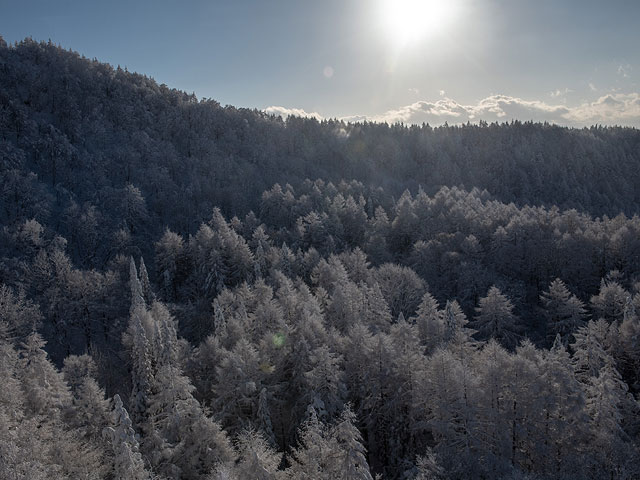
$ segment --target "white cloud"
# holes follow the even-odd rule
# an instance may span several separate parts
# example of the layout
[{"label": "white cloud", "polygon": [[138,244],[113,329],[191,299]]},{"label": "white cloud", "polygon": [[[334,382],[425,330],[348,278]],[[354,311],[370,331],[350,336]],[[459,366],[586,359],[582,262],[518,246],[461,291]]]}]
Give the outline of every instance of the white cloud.
[{"label": "white cloud", "polygon": [[[640,127],[640,93],[612,93],[603,96],[594,101],[572,106],[547,103],[539,100],[529,100],[503,95],[492,95],[470,105],[463,105],[450,98],[442,98],[435,102],[420,101],[376,115],[354,115],[341,118],[349,122],[370,121],[412,124],[428,123],[434,125],[440,125],[446,121],[450,124],[458,124],[483,120],[490,122],[497,121],[501,122],[516,119],[523,121],[530,120],[579,127],[596,124],[621,125]],[[298,109],[286,109],[282,107],[270,107],[266,112],[285,116],[289,114],[322,118],[316,113],[308,113]]]},{"label": "white cloud", "polygon": [[439,90],[439,95],[442,97],[444,97],[446,92],[444,91],[446,90]]},{"label": "white cloud", "polygon": [[592,83],[590,82],[588,85],[591,91],[593,92],[597,91],[597,87]]},{"label": "white cloud", "polygon": [[280,106],[271,106],[264,109],[265,112],[271,115],[281,116],[281,117],[285,118],[289,116],[308,117],[315,118],[322,121],[323,117],[319,113],[315,112],[309,113],[302,109],[294,108],[288,108]]},{"label": "white cloud", "polygon": [[606,95],[593,102],[583,104],[576,108],[571,110],[567,118],[581,125],[598,123],[605,124],[619,124],[640,127],[640,93],[634,93],[626,94],[620,93]]},{"label": "white cloud", "polygon": [[400,122],[405,123],[420,123],[441,124],[445,122],[452,123],[465,123],[469,121],[475,122],[480,120],[493,121],[503,121],[513,119],[547,121],[558,121],[562,119],[562,115],[568,113],[567,107],[562,105],[551,105],[538,101],[528,101],[513,97],[501,95],[493,95],[479,101],[476,105],[463,105],[449,98],[444,98],[434,102],[422,101],[367,118],[369,120],[392,123]]},{"label": "white cloud", "polygon": [[[456,123],[476,122],[480,120],[491,121],[508,121],[514,119],[522,120],[545,121],[571,126],[586,126],[594,124],[620,124],[640,127],[640,93],[624,94],[616,93],[603,96],[595,101],[571,107],[566,105],[552,104],[537,100],[529,100],[503,95],[492,95],[472,105],[461,105],[448,97],[434,102],[422,101],[366,118],[368,120],[392,123],[400,122],[410,124],[428,123],[438,125],[445,122]],[[362,119],[362,117],[350,117],[354,119]]]}]

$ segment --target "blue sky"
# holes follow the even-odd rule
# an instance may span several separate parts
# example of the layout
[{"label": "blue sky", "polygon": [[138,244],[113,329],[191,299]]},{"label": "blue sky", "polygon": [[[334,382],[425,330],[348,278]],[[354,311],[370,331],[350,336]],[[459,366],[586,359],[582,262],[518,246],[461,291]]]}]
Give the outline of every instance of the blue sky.
[{"label": "blue sky", "polygon": [[0,1],[0,33],[9,43],[28,37],[52,41],[81,54],[153,76],[158,82],[227,104],[264,109],[276,113],[296,112],[324,117],[429,123],[522,119],[544,120],[578,126],[596,123],[640,126],[640,1],[546,0],[337,0],[135,1],[94,2],[86,0]]}]

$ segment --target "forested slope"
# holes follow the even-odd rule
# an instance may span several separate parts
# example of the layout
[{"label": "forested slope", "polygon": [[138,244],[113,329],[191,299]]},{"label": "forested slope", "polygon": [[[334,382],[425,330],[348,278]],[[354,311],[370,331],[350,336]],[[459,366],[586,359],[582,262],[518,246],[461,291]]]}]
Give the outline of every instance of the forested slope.
[{"label": "forested slope", "polygon": [[599,126],[582,130],[522,122],[431,128],[270,117],[261,112],[220,106],[50,45],[27,41],[15,46],[0,45],[0,372],[0,478],[372,479],[517,478],[638,478],[640,474],[640,315],[640,192],[640,131]]},{"label": "forested slope", "polygon": [[192,233],[215,205],[230,215],[256,210],[262,192],[278,182],[298,187],[305,178],[321,178],[327,181],[356,180],[368,185],[381,186],[397,198],[407,187],[415,193],[419,185],[431,195],[443,186],[486,189],[501,202],[573,208],[596,215],[634,214],[640,209],[639,173],[640,133],[636,129],[594,127],[583,131],[532,123],[487,124],[439,128],[378,124],[346,124],[341,121],[270,117],[259,111],[220,106],[217,102],[170,89],[147,77],[84,58],[55,46],[26,40],[16,46],[0,45],[0,111],[2,138],[3,223],[11,223],[22,217],[34,217],[42,223],[50,222],[73,243],[74,226],[69,224],[76,211],[93,216],[110,232],[122,225],[138,234],[156,235],[165,225],[182,234]]}]

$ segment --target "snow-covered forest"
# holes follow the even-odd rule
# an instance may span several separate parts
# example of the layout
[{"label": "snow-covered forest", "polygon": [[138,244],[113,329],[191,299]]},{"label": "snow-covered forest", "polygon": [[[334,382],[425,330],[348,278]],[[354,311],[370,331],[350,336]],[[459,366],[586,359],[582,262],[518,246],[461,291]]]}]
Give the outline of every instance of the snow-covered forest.
[{"label": "snow-covered forest", "polygon": [[284,479],[640,479],[640,140],[637,129],[596,126],[584,130],[521,122],[432,127],[273,117],[259,111],[226,106],[157,84],[154,80],[32,39],[11,46],[0,41],[0,479],[201,479],[205,480]]}]

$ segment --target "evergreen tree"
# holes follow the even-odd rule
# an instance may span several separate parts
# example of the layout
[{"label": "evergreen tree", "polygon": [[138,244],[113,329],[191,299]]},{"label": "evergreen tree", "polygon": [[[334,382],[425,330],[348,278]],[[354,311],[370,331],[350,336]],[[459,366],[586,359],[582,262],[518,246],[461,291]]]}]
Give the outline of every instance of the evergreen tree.
[{"label": "evergreen tree", "polygon": [[620,284],[614,280],[610,281],[602,279],[599,293],[591,298],[590,302],[595,314],[595,318],[603,318],[610,323],[615,322],[620,323],[623,318],[626,301],[628,294]]},{"label": "evergreen tree", "polygon": [[598,376],[598,372],[608,363],[612,362],[610,355],[606,352],[603,344],[604,342],[602,324],[605,323],[602,319],[597,322],[593,320],[589,321],[586,326],[580,328],[574,335],[575,341],[571,346],[573,350],[572,361],[576,376],[582,383],[589,384],[590,378]]},{"label": "evergreen tree", "polygon": [[114,403],[114,410],[112,416],[113,427],[106,427],[105,434],[109,436],[113,445],[114,459],[114,473],[118,479],[127,480],[146,480],[150,478],[149,474],[145,469],[143,460],[139,452],[139,446],[137,437],[133,429],[132,423],[125,408],[118,394],[116,394],[113,399]]},{"label": "evergreen tree", "polygon": [[331,474],[331,478],[338,478],[342,480],[373,480],[371,476],[366,458],[366,450],[362,444],[362,438],[360,433],[355,425],[356,419],[349,406],[346,406],[335,425],[330,428],[329,435],[329,447],[331,451],[328,456],[334,460],[329,466]]},{"label": "evergreen tree", "polygon": [[[640,391],[640,321],[634,303],[630,296],[625,305],[623,320],[620,326],[620,340],[622,351],[621,357],[622,372],[624,377],[635,392]],[[636,294],[636,297],[640,298],[640,294]]]},{"label": "evergreen tree", "polygon": [[583,303],[575,295],[571,294],[566,286],[558,277],[549,286],[548,290],[543,293],[540,298],[545,310],[545,315],[547,322],[547,338],[550,342],[559,333],[566,346],[570,334],[583,325],[586,315],[586,310]]},{"label": "evergreen tree", "polygon": [[415,316],[411,320],[416,324],[421,344],[426,347],[427,351],[431,352],[444,340],[445,328],[443,317],[443,313],[439,310],[437,300],[427,291],[423,297]]},{"label": "evergreen tree", "polygon": [[80,428],[85,436],[92,440],[98,440],[104,428],[108,427],[111,408],[109,400],[105,398],[105,392],[92,377],[86,376],[77,389],[74,400],[73,423],[75,427]]},{"label": "evergreen tree", "polygon": [[305,372],[304,376],[306,385],[306,403],[315,409],[320,419],[325,420],[333,418],[341,411],[344,405],[344,399],[346,395],[342,371],[340,364],[342,360],[340,356],[335,354],[326,346],[320,346],[310,352],[309,356],[310,370]]},{"label": "evergreen tree", "polygon": [[413,480],[440,480],[445,478],[445,473],[443,468],[438,463],[437,455],[430,449],[428,449],[425,455],[418,457],[416,464],[417,469],[417,473]]},{"label": "evergreen tree", "polygon": [[44,349],[46,343],[38,333],[31,333],[22,345],[20,364],[21,381],[25,399],[27,412],[33,415],[44,415],[57,420],[71,408],[72,400],[69,387],[55,367],[49,360]]},{"label": "evergreen tree", "polygon": [[292,479],[305,478],[322,480],[326,480],[330,479],[329,469],[330,456],[329,458],[330,447],[328,441],[328,434],[326,425],[319,421],[314,409],[309,408],[307,418],[300,428],[298,434],[298,446],[292,449],[292,453],[288,459],[292,465],[287,471],[287,477]]},{"label": "evergreen tree", "polygon": [[131,339],[129,354],[131,359],[131,377],[132,384],[131,405],[134,421],[138,424],[144,419],[147,405],[147,401],[153,387],[153,369],[151,361],[150,343],[148,339],[142,323],[142,316],[148,312],[138,309],[133,313],[127,334],[128,333]]},{"label": "evergreen tree", "polygon": [[239,479],[250,478],[257,480],[277,480],[281,475],[278,469],[282,456],[274,450],[263,436],[252,430],[245,430],[239,434],[237,441],[237,445],[239,453],[239,459],[234,470]]},{"label": "evergreen tree", "polygon": [[192,394],[194,389],[189,380],[176,366],[163,365],[156,376],[157,390],[149,399],[148,414],[148,433],[153,429],[153,435],[147,435],[144,448],[157,471],[162,472],[169,476],[177,476],[181,478],[203,478],[213,471],[214,467],[219,464],[228,464],[233,461],[234,455],[226,435],[216,423],[206,415],[202,407]]},{"label": "evergreen tree", "polygon": [[480,299],[479,305],[476,309],[477,314],[472,325],[478,332],[478,336],[482,339],[494,338],[499,341],[508,348],[514,348],[517,342],[519,329],[515,315],[512,313],[513,305],[509,299],[496,287],[492,286],[489,290],[486,297]]},{"label": "evergreen tree", "polygon": [[146,304],[150,306],[154,303],[155,299],[155,295],[152,290],[145,264],[143,259],[141,256],[140,260],[139,277],[142,293],[144,299]]}]

